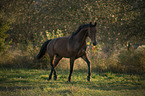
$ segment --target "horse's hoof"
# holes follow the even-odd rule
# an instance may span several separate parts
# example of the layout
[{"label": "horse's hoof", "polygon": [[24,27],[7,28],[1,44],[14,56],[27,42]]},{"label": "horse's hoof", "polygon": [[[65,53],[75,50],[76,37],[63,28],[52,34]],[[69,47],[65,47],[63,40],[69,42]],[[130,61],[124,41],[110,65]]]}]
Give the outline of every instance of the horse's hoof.
[{"label": "horse's hoof", "polygon": [[52,80],[48,78],[49,79],[45,79],[48,81]]},{"label": "horse's hoof", "polygon": [[70,83],[72,81],[69,80],[66,82]]},{"label": "horse's hoof", "polygon": [[51,77],[50,77],[46,80],[49,81],[51,80]]},{"label": "horse's hoof", "polygon": [[56,80],[57,80],[57,76],[54,76],[53,79]]},{"label": "horse's hoof", "polygon": [[69,78],[67,82],[71,82],[71,78],[70,80]]},{"label": "horse's hoof", "polygon": [[90,76],[87,76],[87,81],[91,81]]}]

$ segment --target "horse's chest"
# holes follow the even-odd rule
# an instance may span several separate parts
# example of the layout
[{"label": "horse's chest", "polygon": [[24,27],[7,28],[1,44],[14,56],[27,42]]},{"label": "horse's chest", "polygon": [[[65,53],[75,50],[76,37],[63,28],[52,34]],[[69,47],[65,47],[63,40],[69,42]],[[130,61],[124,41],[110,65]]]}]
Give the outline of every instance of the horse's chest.
[{"label": "horse's chest", "polygon": [[86,52],[86,46],[85,45],[81,46],[78,46],[77,45],[73,46],[73,47],[70,51],[69,53],[72,55],[79,57],[83,56]]},{"label": "horse's chest", "polygon": [[86,50],[84,49],[82,49],[78,51],[77,57],[80,57],[86,54]]}]

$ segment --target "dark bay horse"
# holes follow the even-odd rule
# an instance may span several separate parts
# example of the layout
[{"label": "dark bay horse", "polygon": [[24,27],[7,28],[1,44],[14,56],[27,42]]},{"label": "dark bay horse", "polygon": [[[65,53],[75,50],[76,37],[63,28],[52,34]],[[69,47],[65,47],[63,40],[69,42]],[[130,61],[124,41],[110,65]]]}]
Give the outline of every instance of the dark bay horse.
[{"label": "dark bay horse", "polygon": [[[39,59],[45,55],[46,51],[49,55],[50,59],[51,71],[48,79],[49,81],[52,77],[52,73],[54,72],[54,80],[58,79],[57,78],[57,76],[55,68],[60,60],[64,57],[69,58],[70,58],[70,73],[68,79],[69,83],[70,82],[72,73],[73,71],[74,62],[77,58],[81,57],[87,63],[88,67],[88,73],[87,80],[90,81],[91,70],[90,69],[90,63],[87,57],[86,52],[86,46],[87,48],[86,42],[86,38],[89,37],[94,45],[98,44],[97,43],[96,38],[96,21],[95,24],[93,24],[90,22],[89,24],[86,24],[79,26],[79,28],[74,32],[68,36],[66,37],[62,37],[54,39],[49,40],[44,43],[41,48],[39,53],[36,57],[36,59]],[[55,61],[54,59],[55,56]]]}]

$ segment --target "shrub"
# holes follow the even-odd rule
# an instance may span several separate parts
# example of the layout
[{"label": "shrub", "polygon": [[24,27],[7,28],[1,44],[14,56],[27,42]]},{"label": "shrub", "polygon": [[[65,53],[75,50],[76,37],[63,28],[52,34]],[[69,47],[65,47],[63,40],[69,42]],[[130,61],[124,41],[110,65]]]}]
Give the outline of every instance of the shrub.
[{"label": "shrub", "polygon": [[8,36],[9,35],[5,33],[10,29],[9,24],[3,22],[1,18],[0,19],[0,52],[5,51],[8,47],[8,43],[7,45],[6,39]]},{"label": "shrub", "polygon": [[145,72],[145,50],[137,51],[139,50],[128,51],[122,50],[124,51],[121,51],[118,57],[118,61],[119,67],[122,69],[120,71],[133,74],[136,73],[140,73],[141,74]]}]

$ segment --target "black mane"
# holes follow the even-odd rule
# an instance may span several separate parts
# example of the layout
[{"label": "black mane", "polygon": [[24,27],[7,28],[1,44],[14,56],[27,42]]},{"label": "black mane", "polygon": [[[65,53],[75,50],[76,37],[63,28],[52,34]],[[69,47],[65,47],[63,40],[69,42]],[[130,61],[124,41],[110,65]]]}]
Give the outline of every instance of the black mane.
[{"label": "black mane", "polygon": [[76,31],[72,33],[72,35],[76,35],[79,31],[80,33],[80,30],[84,28],[89,27],[89,24],[83,24],[85,25],[80,25]]}]

